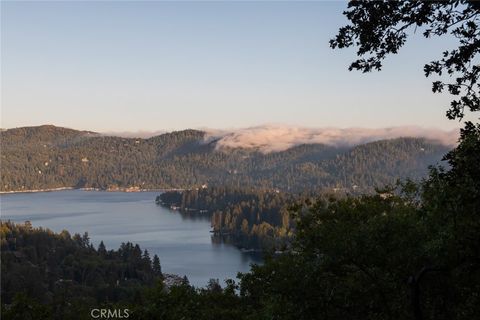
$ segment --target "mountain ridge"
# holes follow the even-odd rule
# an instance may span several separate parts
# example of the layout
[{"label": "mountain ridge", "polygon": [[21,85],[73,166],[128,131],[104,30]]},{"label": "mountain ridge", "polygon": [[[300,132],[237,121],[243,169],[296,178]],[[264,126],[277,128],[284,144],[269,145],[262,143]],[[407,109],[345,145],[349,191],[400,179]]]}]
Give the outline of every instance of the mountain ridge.
[{"label": "mountain ridge", "polygon": [[426,174],[428,166],[439,162],[450,147],[424,138],[400,138],[376,141],[350,147],[321,144],[307,144],[297,145],[282,151],[266,153],[257,148],[244,148],[218,147],[218,141],[206,139],[206,131],[189,129],[162,134],[148,139],[107,136],[90,131],[80,131],[51,125],[10,129],[0,132],[2,147],[2,166],[0,191],[14,191],[68,187],[79,188],[117,189],[133,187],[143,189],[193,188],[205,185],[246,186],[295,191],[307,189],[342,189],[346,191],[370,191],[379,186],[393,183],[396,179],[409,177],[417,180]]},{"label": "mountain ridge", "polygon": [[[158,130],[154,131],[120,132],[97,132],[85,130],[80,130],[47,124],[46,125],[28,126],[13,128],[1,128],[2,132],[16,130],[25,131],[32,130],[67,131],[82,134],[146,140],[165,135],[183,132],[197,132],[203,134],[206,143],[217,143],[222,148],[229,148],[262,149],[262,147],[271,147],[271,145],[279,142],[284,143],[283,148],[273,148],[262,152],[278,152],[283,151],[299,145],[325,144],[339,146],[353,146],[370,142],[405,137],[416,137],[423,138],[446,145],[455,146],[459,135],[455,129],[447,131],[434,128],[428,128],[416,126],[403,126],[379,128],[366,128],[354,127],[346,128],[324,127],[316,128],[308,127],[274,126],[270,125],[258,126],[236,129],[194,129],[190,128],[170,131]],[[260,137],[260,141],[254,140]],[[342,141],[341,136],[345,136]]]}]

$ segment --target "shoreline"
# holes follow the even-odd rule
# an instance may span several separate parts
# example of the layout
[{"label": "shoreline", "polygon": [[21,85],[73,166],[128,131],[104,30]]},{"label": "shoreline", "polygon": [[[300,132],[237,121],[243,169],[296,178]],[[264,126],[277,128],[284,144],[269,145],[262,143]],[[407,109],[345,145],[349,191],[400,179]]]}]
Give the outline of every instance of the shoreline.
[{"label": "shoreline", "polygon": [[76,188],[72,187],[60,187],[58,188],[40,189],[23,190],[7,191],[0,191],[0,194],[7,194],[24,193],[28,193],[47,192],[58,191],[69,190],[73,190]]},{"label": "shoreline", "polygon": [[181,191],[186,189],[179,188],[175,188],[153,189],[131,189],[127,188],[111,189],[87,188],[63,187],[58,187],[60,188],[38,189],[26,190],[4,191],[0,191],[0,195],[7,194],[30,193],[50,192],[70,190],[92,191],[101,192],[123,192],[127,193],[142,192],[156,192],[177,191]]}]

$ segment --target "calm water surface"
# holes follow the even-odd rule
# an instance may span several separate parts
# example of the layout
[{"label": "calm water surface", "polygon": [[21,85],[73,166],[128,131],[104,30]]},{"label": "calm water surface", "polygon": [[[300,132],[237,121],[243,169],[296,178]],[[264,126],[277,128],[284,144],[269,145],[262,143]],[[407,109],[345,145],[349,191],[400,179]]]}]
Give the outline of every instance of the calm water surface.
[{"label": "calm water surface", "polygon": [[187,275],[192,285],[204,286],[211,277],[222,281],[228,278],[235,279],[237,272],[248,272],[251,263],[261,263],[260,258],[242,252],[231,245],[214,243],[211,237],[210,219],[195,219],[184,217],[179,213],[156,205],[154,201],[159,192],[139,192],[135,193],[113,192],[101,192],[74,190],[63,191],[32,193],[4,194],[0,196],[1,219],[19,222],[30,220],[34,226],[45,227],[57,232],[68,230],[71,234],[88,232],[95,247],[102,239],[108,249],[117,249],[121,243],[129,241],[140,245],[142,249],[147,249],[152,257],[156,253],[160,258],[163,272]]}]

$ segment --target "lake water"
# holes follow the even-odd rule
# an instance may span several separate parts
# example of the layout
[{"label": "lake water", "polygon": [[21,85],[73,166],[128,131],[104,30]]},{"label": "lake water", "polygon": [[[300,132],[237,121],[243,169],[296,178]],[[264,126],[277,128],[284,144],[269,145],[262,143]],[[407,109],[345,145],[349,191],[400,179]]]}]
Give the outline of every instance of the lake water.
[{"label": "lake water", "polygon": [[187,276],[191,284],[197,286],[205,286],[210,278],[222,280],[229,278],[235,279],[237,272],[247,272],[250,268],[250,264],[261,262],[259,257],[242,252],[233,246],[212,241],[210,219],[194,219],[185,217],[178,212],[156,205],[154,200],[159,192],[138,192],[134,193],[116,192],[102,192],[75,190],[50,192],[6,194],[0,196],[1,219],[18,222],[31,221],[33,225],[48,228],[57,232],[68,230],[71,234],[88,232],[92,242],[96,247],[102,239],[108,249],[117,249],[122,242],[138,243],[142,249],[147,249],[152,257],[156,253],[160,259],[163,272]]}]

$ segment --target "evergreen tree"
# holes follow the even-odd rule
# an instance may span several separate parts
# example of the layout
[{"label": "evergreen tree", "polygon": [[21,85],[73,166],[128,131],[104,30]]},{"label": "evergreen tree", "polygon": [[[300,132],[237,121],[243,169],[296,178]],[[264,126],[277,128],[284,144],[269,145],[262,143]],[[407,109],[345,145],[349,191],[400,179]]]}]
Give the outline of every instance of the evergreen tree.
[{"label": "evergreen tree", "polygon": [[107,253],[107,251],[103,241],[101,241],[98,247],[98,253],[103,256],[105,256]]},{"label": "evergreen tree", "polygon": [[153,272],[157,275],[161,275],[162,273],[160,262],[160,260],[159,258],[155,253],[152,264],[152,268]]}]

